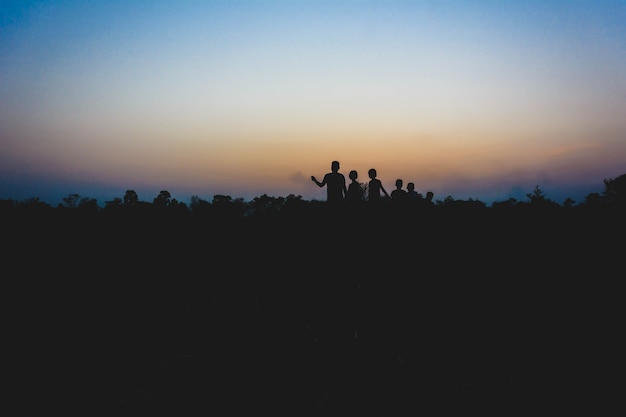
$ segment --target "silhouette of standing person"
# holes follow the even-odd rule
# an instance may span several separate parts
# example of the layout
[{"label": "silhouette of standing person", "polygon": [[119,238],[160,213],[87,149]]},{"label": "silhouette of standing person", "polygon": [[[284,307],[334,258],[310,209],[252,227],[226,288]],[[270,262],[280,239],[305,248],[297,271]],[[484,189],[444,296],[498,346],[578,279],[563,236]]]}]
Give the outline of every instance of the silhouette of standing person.
[{"label": "silhouette of standing person", "polygon": [[345,176],[339,172],[340,165],[338,161],[332,161],[331,166],[331,172],[325,174],[321,182],[317,180],[315,176],[311,176],[311,180],[316,183],[320,187],[327,186],[327,202],[334,203],[342,202],[347,194],[347,192]]},{"label": "silhouette of standing person", "polygon": [[364,200],[362,185],[357,180],[358,176],[358,172],[355,170],[351,170],[348,177],[352,180],[348,187],[348,191],[346,197],[347,201],[351,204],[357,203]]},{"label": "silhouette of standing person", "polygon": [[432,191],[428,191],[426,194],[426,202],[430,205],[434,205],[434,204],[433,200],[434,194]]},{"label": "silhouette of standing person", "polygon": [[373,202],[381,200],[381,191],[385,197],[389,198],[389,195],[384,188],[381,181],[377,177],[377,173],[376,169],[372,168],[368,171],[368,175],[370,179],[368,186],[368,201]]},{"label": "silhouette of standing person", "polygon": [[409,182],[407,185],[407,197],[410,199],[419,199],[423,198],[422,195],[415,190],[415,186],[413,182]]},{"label": "silhouette of standing person", "polygon": [[395,183],[396,188],[391,192],[391,198],[396,201],[400,201],[406,199],[407,195],[406,191],[402,189],[403,184],[403,180],[401,179],[397,179]]}]

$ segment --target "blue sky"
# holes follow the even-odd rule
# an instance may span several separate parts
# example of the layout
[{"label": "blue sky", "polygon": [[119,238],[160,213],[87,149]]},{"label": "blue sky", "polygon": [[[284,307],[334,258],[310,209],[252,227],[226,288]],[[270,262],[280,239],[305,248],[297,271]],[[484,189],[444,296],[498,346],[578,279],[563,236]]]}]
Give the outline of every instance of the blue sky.
[{"label": "blue sky", "polygon": [[0,10],[0,199],[39,197],[54,204],[72,192],[96,199],[102,204],[132,189],[149,202],[163,189],[185,203],[194,195],[210,200],[215,193],[240,197],[301,195],[307,199],[323,199],[326,193],[309,180],[329,171],[331,160],[340,160],[344,174],[355,168],[364,182],[369,168],[376,168],[385,187],[391,191],[397,177],[416,184],[417,191],[433,190],[436,198],[475,198],[488,202],[523,197],[538,185],[559,204],[568,196],[580,202],[587,193],[603,191],[603,180],[626,173],[626,1],[171,1],[3,1]]}]

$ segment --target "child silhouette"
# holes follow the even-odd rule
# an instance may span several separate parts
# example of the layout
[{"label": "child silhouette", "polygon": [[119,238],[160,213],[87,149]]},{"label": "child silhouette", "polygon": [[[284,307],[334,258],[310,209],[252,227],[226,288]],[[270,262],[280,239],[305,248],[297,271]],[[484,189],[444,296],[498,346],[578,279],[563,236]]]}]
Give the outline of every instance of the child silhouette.
[{"label": "child silhouette", "polygon": [[368,201],[372,202],[381,200],[381,191],[385,197],[389,198],[389,195],[384,188],[381,181],[377,177],[377,173],[376,169],[372,168],[368,171],[368,175],[370,180],[368,184]]},{"label": "child silhouette", "polygon": [[357,181],[358,176],[358,172],[355,170],[351,170],[348,177],[352,180],[348,187],[347,198],[348,203],[355,203],[363,200],[364,198],[363,193],[362,184]]}]

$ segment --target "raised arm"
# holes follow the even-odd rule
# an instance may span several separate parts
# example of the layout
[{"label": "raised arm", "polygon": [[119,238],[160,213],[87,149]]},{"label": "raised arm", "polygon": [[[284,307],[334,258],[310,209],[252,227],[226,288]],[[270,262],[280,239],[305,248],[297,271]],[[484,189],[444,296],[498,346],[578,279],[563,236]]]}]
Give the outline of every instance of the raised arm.
[{"label": "raised arm", "polygon": [[315,176],[311,176],[311,180],[316,183],[319,187],[323,187],[325,184],[325,182],[323,181],[321,182],[316,179]]}]

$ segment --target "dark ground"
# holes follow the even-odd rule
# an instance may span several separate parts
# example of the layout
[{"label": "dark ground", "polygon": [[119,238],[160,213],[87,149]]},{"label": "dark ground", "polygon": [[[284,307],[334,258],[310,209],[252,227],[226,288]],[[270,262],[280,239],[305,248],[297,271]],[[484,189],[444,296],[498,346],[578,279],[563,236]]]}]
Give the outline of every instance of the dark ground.
[{"label": "dark ground", "polygon": [[376,416],[453,415],[475,413],[501,416],[555,414],[586,410],[596,414],[623,396],[621,367],[623,326],[624,228],[621,216],[566,214],[560,212],[529,215],[488,215],[472,213],[353,213],[334,218],[331,213],[249,221],[145,218],[130,220],[6,218],[4,277],[10,365],[15,365],[11,395],[21,416],[78,415],[88,416],[195,415]]}]

